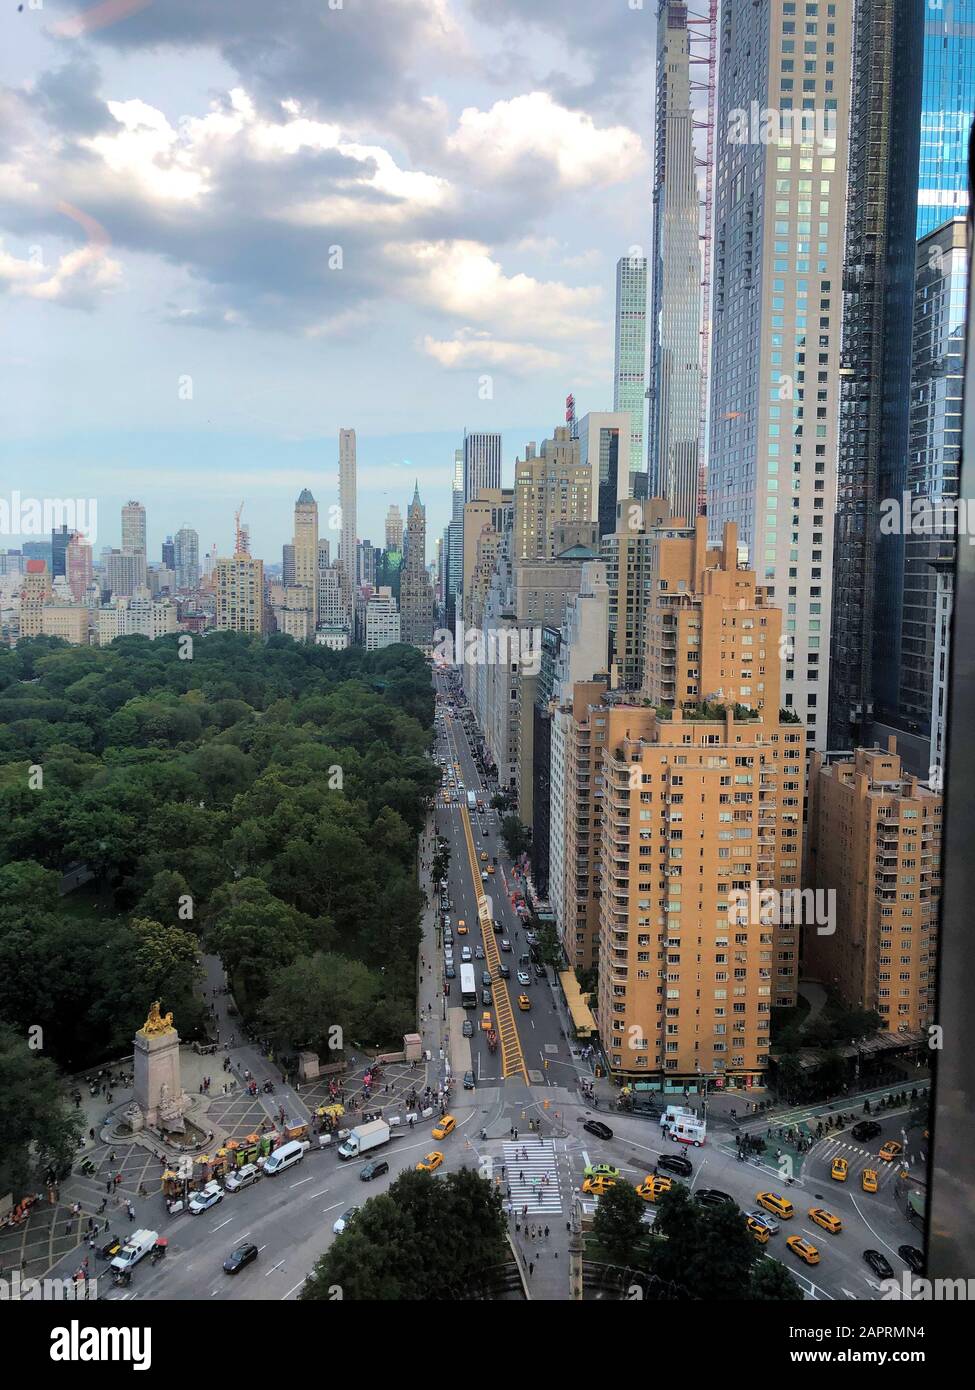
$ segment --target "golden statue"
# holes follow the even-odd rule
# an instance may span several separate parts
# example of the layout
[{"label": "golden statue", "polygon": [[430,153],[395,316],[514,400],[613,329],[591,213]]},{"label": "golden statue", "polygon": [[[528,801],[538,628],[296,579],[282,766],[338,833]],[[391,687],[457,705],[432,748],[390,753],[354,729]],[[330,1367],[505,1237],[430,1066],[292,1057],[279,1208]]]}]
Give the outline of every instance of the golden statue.
[{"label": "golden statue", "polygon": [[147,1036],[159,1035],[175,1031],[172,1011],[162,1016],[160,1012],[160,1001],[156,1000],[151,1005],[149,1015],[140,1032]]}]

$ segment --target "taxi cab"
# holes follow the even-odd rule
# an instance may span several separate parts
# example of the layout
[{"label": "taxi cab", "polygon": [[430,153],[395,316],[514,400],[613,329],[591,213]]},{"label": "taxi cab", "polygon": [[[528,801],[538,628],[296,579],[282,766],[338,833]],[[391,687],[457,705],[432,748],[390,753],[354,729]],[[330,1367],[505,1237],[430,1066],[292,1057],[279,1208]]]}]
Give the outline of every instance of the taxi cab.
[{"label": "taxi cab", "polygon": [[583,1172],[583,1178],[605,1177],[615,1179],[620,1178],[620,1170],[616,1167],[606,1162],[587,1166]]},{"label": "taxi cab", "polygon": [[585,1178],[582,1185],[582,1193],[594,1196],[602,1196],[612,1187],[616,1185],[616,1180],[608,1177],[600,1176],[595,1176],[590,1178]]},{"label": "taxi cab", "polygon": [[485,1010],[482,1014],[482,1018],[480,1027],[482,1031],[489,1031],[493,1028],[491,1012]]},{"label": "taxi cab", "polygon": [[486,851],[481,851],[480,856],[480,861],[486,863],[489,857]]},{"label": "taxi cab", "polygon": [[746,1227],[755,1240],[759,1243],[764,1245],[769,1241],[771,1233],[767,1225],[748,1215],[746,1218]]},{"label": "taxi cab", "polygon": [[842,1229],[842,1222],[840,1218],[822,1207],[809,1208],[808,1215],[811,1220],[825,1230],[832,1234],[838,1234]]},{"label": "taxi cab", "polygon": [[901,1154],[903,1150],[902,1144],[896,1141],[891,1140],[886,1142],[879,1151],[879,1158],[886,1162],[890,1162]]},{"label": "taxi cab", "polygon": [[432,1151],[425,1156],[425,1158],[416,1164],[417,1171],[435,1172],[444,1162],[444,1154],[440,1151]]},{"label": "taxi cab", "polygon": [[518,995],[518,1006],[521,1011],[529,1011],[531,1008],[531,1000],[529,996],[525,994]]},{"label": "taxi cab", "polygon": [[786,1198],[775,1192],[759,1192],[756,1196],[757,1203],[763,1208],[781,1219],[790,1219],[794,1213],[793,1204]]},{"label": "taxi cab", "polygon": [[653,1202],[664,1192],[671,1190],[672,1182],[670,1178],[648,1174],[642,1182],[636,1185],[636,1193],[646,1201]]},{"label": "taxi cab", "polygon": [[495,868],[493,864],[489,864],[486,871],[489,876],[495,874]]},{"label": "taxi cab", "polygon": [[457,923],[457,934],[464,935],[468,934],[469,930],[467,925],[465,919],[459,919]]},{"label": "taxi cab", "polygon": [[456,1118],[450,1115],[446,1115],[436,1124],[432,1130],[432,1137],[436,1139],[444,1139],[452,1133],[456,1126]]},{"label": "taxi cab", "polygon": [[862,1190],[866,1192],[875,1193],[878,1191],[878,1174],[876,1170],[869,1168],[865,1168],[861,1174],[861,1182]]},{"label": "taxi cab", "polygon": [[831,1167],[831,1178],[836,1181],[843,1182],[847,1180],[849,1165],[847,1160],[841,1157],[837,1157],[832,1160]]},{"label": "taxi cab", "polygon": [[810,1266],[820,1263],[820,1255],[818,1249],[800,1236],[793,1235],[786,1238],[786,1245],[801,1259]]}]

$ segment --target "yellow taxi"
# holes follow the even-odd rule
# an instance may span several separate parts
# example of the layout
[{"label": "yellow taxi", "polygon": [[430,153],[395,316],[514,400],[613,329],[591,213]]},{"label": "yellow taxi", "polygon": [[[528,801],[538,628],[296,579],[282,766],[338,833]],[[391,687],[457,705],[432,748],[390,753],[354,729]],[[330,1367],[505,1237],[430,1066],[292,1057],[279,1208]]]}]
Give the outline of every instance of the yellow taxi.
[{"label": "yellow taxi", "polygon": [[842,1229],[842,1222],[840,1218],[825,1209],[818,1207],[814,1207],[808,1210],[808,1215],[811,1220],[825,1230],[832,1234],[838,1234]]},{"label": "yellow taxi", "polygon": [[886,1142],[879,1151],[879,1158],[885,1162],[889,1162],[900,1155],[903,1150],[903,1145],[896,1141],[891,1140]]},{"label": "yellow taxi", "polygon": [[482,1031],[490,1032],[493,1026],[492,1021],[492,1014],[488,1011],[484,1011],[482,1014],[482,1018],[480,1027]]},{"label": "yellow taxi", "polygon": [[496,871],[493,864],[488,864],[486,872],[490,875],[494,875]]},{"label": "yellow taxi", "polygon": [[878,1191],[878,1171],[870,1168],[865,1168],[861,1174],[861,1187],[864,1192],[875,1193]]},{"label": "yellow taxi", "polygon": [[481,862],[486,863],[489,857],[486,851],[482,850],[479,857]]},{"label": "yellow taxi", "polygon": [[612,1187],[616,1185],[616,1180],[605,1176],[595,1176],[584,1179],[582,1186],[582,1193],[598,1197],[604,1195]]},{"label": "yellow taxi", "polygon": [[425,1158],[416,1164],[416,1171],[434,1172],[441,1166],[444,1161],[444,1154],[440,1151],[432,1151],[425,1156]]},{"label": "yellow taxi", "polygon": [[524,993],[518,996],[518,1006],[521,1011],[529,1011],[531,1008],[531,1000],[529,996]]},{"label": "yellow taxi", "polygon": [[746,1217],[746,1227],[755,1240],[760,1244],[764,1244],[768,1243],[771,1234],[769,1228],[763,1223],[750,1216]]},{"label": "yellow taxi", "polygon": [[837,1157],[832,1160],[831,1167],[831,1178],[836,1181],[843,1182],[847,1180],[849,1165],[847,1160],[841,1157]]},{"label": "yellow taxi", "polygon": [[460,935],[468,935],[469,929],[466,923],[465,919],[459,919],[456,926],[457,932]]},{"label": "yellow taxi", "polygon": [[637,1184],[635,1189],[638,1195],[646,1201],[655,1202],[661,1193],[671,1190],[672,1182],[670,1178],[648,1174],[642,1182]]},{"label": "yellow taxi", "polygon": [[796,1256],[809,1265],[814,1265],[820,1263],[820,1255],[818,1249],[800,1236],[793,1235],[786,1238],[786,1244]]},{"label": "yellow taxi", "polygon": [[432,1128],[432,1137],[436,1139],[444,1139],[452,1133],[456,1126],[456,1118],[450,1115],[446,1115]]}]

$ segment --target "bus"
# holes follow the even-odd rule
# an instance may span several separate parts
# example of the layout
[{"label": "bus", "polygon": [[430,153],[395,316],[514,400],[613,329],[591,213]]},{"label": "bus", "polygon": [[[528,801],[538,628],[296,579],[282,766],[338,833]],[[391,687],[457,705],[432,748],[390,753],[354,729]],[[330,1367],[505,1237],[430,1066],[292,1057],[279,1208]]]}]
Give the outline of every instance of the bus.
[{"label": "bus", "polygon": [[472,790],[467,790],[467,802],[469,811],[473,812],[475,810],[477,797],[475,792]]},{"label": "bus", "polygon": [[475,973],[473,964],[466,963],[461,965],[460,970],[461,1001],[464,1008],[469,1009],[477,1007],[477,991],[475,979]]}]

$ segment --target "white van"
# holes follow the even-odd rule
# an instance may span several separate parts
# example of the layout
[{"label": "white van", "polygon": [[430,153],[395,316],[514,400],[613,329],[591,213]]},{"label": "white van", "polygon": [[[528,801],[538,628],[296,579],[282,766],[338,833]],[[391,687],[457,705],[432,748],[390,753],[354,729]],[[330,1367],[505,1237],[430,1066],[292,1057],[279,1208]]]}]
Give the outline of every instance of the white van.
[{"label": "white van", "polygon": [[158,1239],[158,1233],[154,1230],[140,1229],[135,1231],[123,1245],[117,1256],[111,1262],[111,1268],[124,1272],[131,1270],[142,1258],[152,1250]]},{"label": "white van", "polygon": [[308,1142],[294,1140],[285,1143],[275,1150],[266,1159],[264,1165],[264,1174],[268,1176],[274,1175],[288,1168],[301,1161],[305,1153],[311,1147]]},{"label": "white van", "polygon": [[260,1171],[255,1164],[246,1164],[229,1174],[225,1181],[225,1190],[229,1192],[237,1191],[257,1181],[261,1175]]}]

